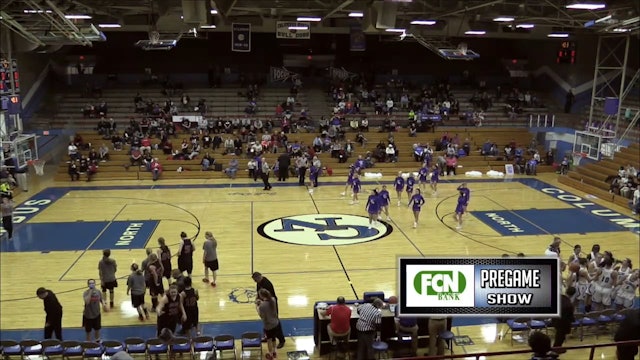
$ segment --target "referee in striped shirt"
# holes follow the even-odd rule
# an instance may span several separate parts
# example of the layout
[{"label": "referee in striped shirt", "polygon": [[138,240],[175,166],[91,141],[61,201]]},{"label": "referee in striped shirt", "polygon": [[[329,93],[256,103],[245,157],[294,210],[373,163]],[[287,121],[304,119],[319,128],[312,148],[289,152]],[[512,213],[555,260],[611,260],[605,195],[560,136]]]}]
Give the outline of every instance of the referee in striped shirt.
[{"label": "referee in striped shirt", "polygon": [[374,341],[380,338],[381,310],[383,308],[384,304],[382,300],[375,297],[371,303],[360,305],[357,309],[357,313],[359,314],[359,318],[356,324],[356,328],[358,331],[358,347],[357,360],[367,360],[374,359],[373,346]]}]

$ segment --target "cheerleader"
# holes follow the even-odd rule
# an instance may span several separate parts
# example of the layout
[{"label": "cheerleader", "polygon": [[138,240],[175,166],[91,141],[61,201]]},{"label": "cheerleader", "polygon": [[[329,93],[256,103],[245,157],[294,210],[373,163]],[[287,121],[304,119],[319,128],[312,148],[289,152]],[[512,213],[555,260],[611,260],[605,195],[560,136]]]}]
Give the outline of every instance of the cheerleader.
[{"label": "cheerleader", "polygon": [[358,175],[354,173],[352,181],[352,199],[350,203],[352,205],[358,203],[359,203],[358,196],[358,194],[361,190],[361,183]]},{"label": "cheerleader", "polygon": [[427,178],[429,173],[429,169],[426,163],[423,163],[422,167],[420,168],[418,172],[418,176],[419,186],[422,191],[425,191],[426,186],[427,182]]},{"label": "cheerleader", "polygon": [[432,195],[437,195],[437,187],[439,179],[440,171],[440,170],[437,165],[433,165],[432,170],[430,181],[430,186],[432,190]]},{"label": "cheerleader", "polygon": [[354,175],[358,174],[357,173],[356,168],[353,164],[352,166],[351,164],[349,173],[345,187],[345,191],[341,193],[341,196],[346,196],[346,195],[348,189],[353,187],[353,181]]},{"label": "cheerleader", "polygon": [[369,219],[369,224],[368,229],[370,229],[376,225],[376,219],[379,215],[380,211],[380,203],[381,199],[377,190],[375,188],[369,196],[365,207],[368,213]]},{"label": "cheerleader", "polygon": [[458,223],[456,227],[457,230],[461,230],[463,221],[463,214],[465,213],[468,203],[468,198],[469,194],[468,189],[462,187],[466,184],[464,184],[458,187],[459,195],[455,212],[455,216]]},{"label": "cheerleader", "polygon": [[310,185],[308,186],[312,186],[314,188],[318,187],[318,179],[320,172],[320,167],[319,167],[314,164],[312,164],[310,168],[309,177]]},{"label": "cheerleader", "polygon": [[421,210],[421,206],[425,204],[425,200],[421,194],[421,193],[420,189],[416,189],[416,191],[414,195],[410,198],[408,205],[410,208],[413,204],[413,211],[414,219],[413,228],[417,228],[418,223],[419,219],[419,215]]},{"label": "cheerleader", "polygon": [[401,206],[401,199],[405,184],[405,180],[402,176],[402,172],[400,171],[399,170],[398,175],[394,181],[394,187],[397,193],[398,198],[397,207]]},{"label": "cheerleader", "polygon": [[382,189],[379,193],[380,201],[380,210],[378,218],[378,220],[381,220],[381,216],[382,212],[384,212],[386,216],[386,220],[389,221],[391,220],[389,214],[390,195],[386,185],[382,185]]},{"label": "cheerleader", "polygon": [[406,185],[405,192],[406,190],[408,200],[410,200],[414,191],[414,188],[416,181],[413,175],[413,173],[410,173],[409,176],[406,181]]},{"label": "cheerleader", "polygon": [[466,183],[462,183],[457,189],[459,191],[465,192],[466,199],[465,212],[467,211],[468,206],[470,199],[470,189],[468,188]]}]

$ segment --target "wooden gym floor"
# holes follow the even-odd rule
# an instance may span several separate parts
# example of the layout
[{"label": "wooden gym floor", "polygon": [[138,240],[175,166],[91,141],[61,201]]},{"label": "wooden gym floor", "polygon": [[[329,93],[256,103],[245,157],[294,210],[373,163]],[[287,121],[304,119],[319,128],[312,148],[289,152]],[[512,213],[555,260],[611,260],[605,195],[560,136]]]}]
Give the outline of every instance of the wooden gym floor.
[{"label": "wooden gym floor", "polygon": [[[472,191],[471,202],[463,231],[456,233],[452,213],[455,207],[456,188],[465,176],[445,178],[436,197],[428,190],[418,229],[414,229],[412,215],[403,197],[403,206],[397,208],[394,190],[388,225],[392,232],[380,224],[374,231],[380,234],[345,245],[338,240],[320,240],[315,232],[308,229],[292,237],[274,231],[273,219],[298,215],[340,214],[365,216],[366,191],[392,181],[391,177],[365,182],[359,204],[353,205],[339,195],[344,189],[343,178],[321,178],[321,185],[311,195],[306,187],[298,187],[291,178],[286,186],[273,182],[273,190],[267,192],[251,180],[239,179],[230,185],[222,180],[196,181],[135,181],[101,182],[98,188],[93,183],[75,182],[64,188],[47,178],[34,178],[31,191],[17,196],[19,223],[13,241],[2,240],[0,296],[0,330],[40,329],[44,322],[42,302],[35,297],[35,289],[42,285],[56,292],[65,310],[64,327],[79,327],[81,316],[81,294],[87,279],[96,276],[102,249],[112,248],[112,256],[119,264],[118,276],[127,277],[131,262],[141,263],[145,247],[155,247],[157,237],[165,237],[175,253],[181,230],[192,236],[197,235],[194,278],[201,295],[200,316],[202,322],[233,322],[258,319],[253,306],[241,300],[247,289],[254,289],[251,273],[259,270],[274,283],[280,302],[281,318],[286,319],[311,318],[314,301],[330,300],[340,295],[350,298],[361,297],[364,291],[382,290],[388,296],[396,293],[396,256],[499,256],[505,253],[541,256],[555,234],[563,237],[562,257],[566,259],[575,244],[581,244],[586,252],[595,242],[618,257],[631,257],[635,265],[640,262],[637,220],[628,210],[565,187],[556,181],[556,175],[545,174],[536,178],[467,180]],[[476,345],[457,347],[456,352],[498,351],[512,349],[508,339],[498,339],[503,330],[499,324],[490,323],[456,327],[455,333],[470,336]],[[216,235],[221,269],[217,289],[202,284],[201,246],[205,230]],[[116,309],[103,317],[103,327],[139,325],[135,310],[131,308],[123,278],[116,292]],[[513,234],[491,221],[487,214],[496,214],[518,225],[523,233]],[[303,336],[287,343],[286,351],[296,348],[313,351],[312,337]],[[613,359],[614,349],[597,351],[605,359]],[[594,203],[592,207],[581,209],[585,202]],[[580,343],[575,339],[570,339],[568,345]]]}]

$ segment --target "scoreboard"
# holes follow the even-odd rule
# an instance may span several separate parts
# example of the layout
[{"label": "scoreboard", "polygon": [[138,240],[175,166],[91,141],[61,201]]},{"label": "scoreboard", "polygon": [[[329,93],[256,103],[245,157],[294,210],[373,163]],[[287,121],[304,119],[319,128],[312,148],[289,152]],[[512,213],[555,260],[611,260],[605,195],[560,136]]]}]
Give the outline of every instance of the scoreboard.
[{"label": "scoreboard", "polygon": [[438,316],[497,317],[549,317],[558,316],[560,309],[561,283],[560,260],[556,258],[544,257],[540,258],[399,258],[399,311],[401,315],[420,317]]},{"label": "scoreboard", "polygon": [[575,42],[571,41],[563,41],[560,46],[559,50],[557,52],[556,63],[561,64],[575,64],[577,52],[576,51],[576,46]]},{"label": "scoreboard", "polygon": [[0,62],[0,96],[9,95],[13,93],[12,88],[14,88],[16,93],[20,93],[20,77],[18,69],[17,62],[14,58],[13,60],[2,59]]}]

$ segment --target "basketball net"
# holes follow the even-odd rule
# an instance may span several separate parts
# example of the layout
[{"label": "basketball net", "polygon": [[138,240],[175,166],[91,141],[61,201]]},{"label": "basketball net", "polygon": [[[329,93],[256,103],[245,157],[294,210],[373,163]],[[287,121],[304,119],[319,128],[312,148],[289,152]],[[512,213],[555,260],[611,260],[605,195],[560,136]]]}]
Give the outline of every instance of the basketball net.
[{"label": "basketball net", "polygon": [[573,164],[574,166],[578,166],[579,165],[582,158],[586,157],[586,154],[578,152],[574,152],[576,153],[573,153]]},{"label": "basketball net", "polygon": [[41,176],[45,175],[44,174],[44,168],[46,161],[41,159],[37,159],[32,161],[32,164],[34,168],[36,175]]},{"label": "basketball net", "polygon": [[463,55],[465,55],[467,54],[467,50],[468,48],[466,43],[460,43],[458,46],[457,50]]}]

